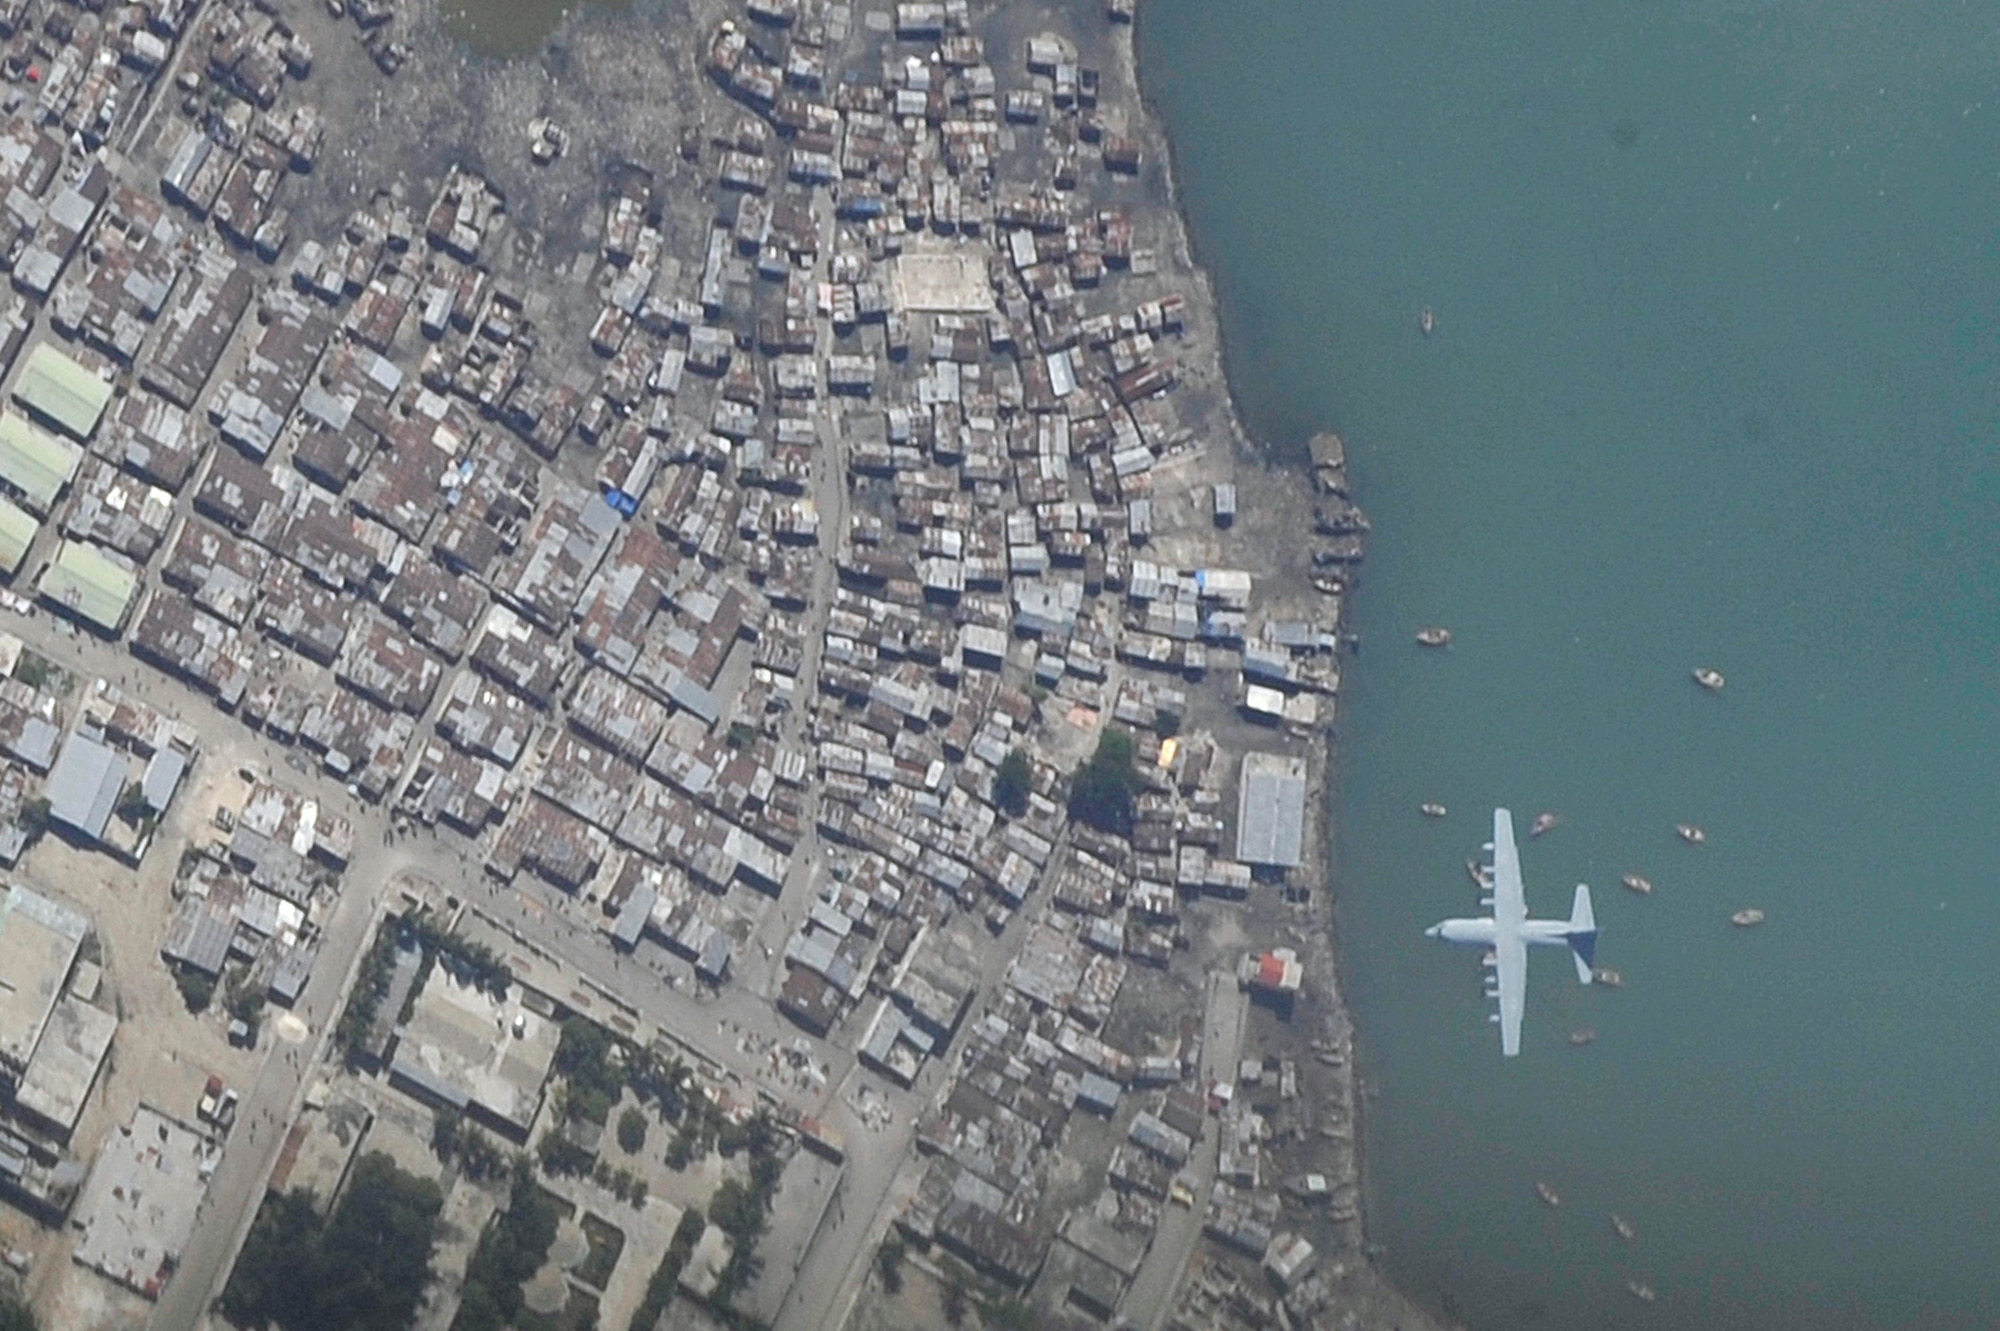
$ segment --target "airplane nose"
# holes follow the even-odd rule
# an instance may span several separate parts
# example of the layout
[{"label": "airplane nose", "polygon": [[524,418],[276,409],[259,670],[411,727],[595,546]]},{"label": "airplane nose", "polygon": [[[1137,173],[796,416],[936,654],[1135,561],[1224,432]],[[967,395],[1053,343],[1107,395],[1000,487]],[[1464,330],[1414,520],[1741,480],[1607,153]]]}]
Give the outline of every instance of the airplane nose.
[{"label": "airplane nose", "polygon": [[1440,934],[1443,926],[1440,924],[1427,928],[1424,932],[1426,937],[1437,938]]}]

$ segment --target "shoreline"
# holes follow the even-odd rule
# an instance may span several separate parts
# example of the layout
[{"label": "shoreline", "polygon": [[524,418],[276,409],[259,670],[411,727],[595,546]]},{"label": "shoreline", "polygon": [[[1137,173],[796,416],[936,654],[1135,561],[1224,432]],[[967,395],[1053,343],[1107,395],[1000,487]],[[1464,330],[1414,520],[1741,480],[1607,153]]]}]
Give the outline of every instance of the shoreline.
[{"label": "shoreline", "polygon": [[[1375,1259],[1380,1250],[1370,1237],[1368,1220],[1367,1109],[1361,1072],[1362,1041],[1341,984],[1343,948],[1338,924],[1335,805],[1342,775],[1337,723],[1319,728],[1309,746],[1308,808],[1321,811],[1307,833],[1307,863],[1315,868],[1308,878],[1319,886],[1306,939],[1319,965],[1308,965],[1306,991],[1325,1005],[1320,1018],[1334,1029],[1345,1059],[1335,1075],[1352,1135],[1350,1149],[1328,1155],[1344,1155],[1339,1177],[1354,1187],[1359,1216],[1357,1249],[1367,1281],[1378,1287],[1367,1293],[1391,1304],[1399,1331],[1452,1328],[1460,1325],[1399,1287]],[[1272,445],[1254,443],[1243,422],[1216,278],[1200,254],[1181,193],[1177,146],[1163,114],[1148,95],[1138,51],[1138,29],[1150,8],[1141,4],[1134,21],[1118,24],[1113,44],[1136,93],[1139,119],[1132,129],[1157,151],[1164,178],[1176,260],[1198,291],[1189,304],[1199,304],[1213,324],[1214,368],[1223,383],[1223,412],[1237,457],[1254,465],[1260,482],[1310,482],[1313,467],[1305,439],[1294,442],[1301,456],[1274,455]],[[1341,626],[1348,624],[1352,609],[1342,605]]]}]

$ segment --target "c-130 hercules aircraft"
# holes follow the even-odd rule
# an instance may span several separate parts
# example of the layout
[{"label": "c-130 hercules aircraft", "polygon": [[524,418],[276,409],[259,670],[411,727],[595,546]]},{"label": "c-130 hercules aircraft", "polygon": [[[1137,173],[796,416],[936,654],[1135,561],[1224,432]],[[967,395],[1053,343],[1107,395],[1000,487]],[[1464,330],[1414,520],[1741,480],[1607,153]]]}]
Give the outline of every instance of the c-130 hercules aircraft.
[{"label": "c-130 hercules aircraft", "polygon": [[1487,996],[1498,998],[1498,1012],[1489,1019],[1500,1024],[1503,1056],[1518,1056],[1525,994],[1527,944],[1569,947],[1581,983],[1590,984],[1597,936],[1587,885],[1578,884],[1569,921],[1528,919],[1511,813],[1502,807],[1494,812],[1494,839],[1483,848],[1491,854],[1491,895],[1480,902],[1492,909],[1491,917],[1446,919],[1425,931],[1428,937],[1488,949],[1495,978]]}]

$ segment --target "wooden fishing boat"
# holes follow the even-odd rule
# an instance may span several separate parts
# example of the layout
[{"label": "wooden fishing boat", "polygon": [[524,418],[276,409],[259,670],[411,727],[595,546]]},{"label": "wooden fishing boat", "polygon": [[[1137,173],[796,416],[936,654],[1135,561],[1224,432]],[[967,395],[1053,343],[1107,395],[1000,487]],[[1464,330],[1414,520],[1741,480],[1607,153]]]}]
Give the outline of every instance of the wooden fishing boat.
[{"label": "wooden fishing boat", "polygon": [[1560,815],[1550,811],[1545,811],[1538,814],[1530,826],[1529,833],[1530,837],[1540,837],[1558,825],[1560,821]]}]

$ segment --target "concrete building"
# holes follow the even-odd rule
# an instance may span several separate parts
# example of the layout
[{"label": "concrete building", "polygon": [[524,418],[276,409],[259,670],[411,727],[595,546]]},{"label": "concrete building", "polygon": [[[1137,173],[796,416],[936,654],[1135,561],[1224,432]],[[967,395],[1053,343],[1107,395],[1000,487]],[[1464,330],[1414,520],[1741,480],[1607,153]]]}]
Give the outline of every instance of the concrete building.
[{"label": "concrete building", "polygon": [[74,1212],[73,1223],[78,1232],[73,1259],[149,1299],[157,1299],[171,1276],[194,1225],[207,1180],[221,1154],[221,1144],[205,1133],[142,1103],[129,1123],[106,1139]]},{"label": "concrete building", "polygon": [[421,992],[390,1063],[391,1079],[410,1092],[472,1114],[517,1140],[525,1140],[541,1101],[541,1094],[560,1040],[558,1024],[525,1008],[516,995],[503,1000],[453,974],[450,962],[442,957]]},{"label": "concrete building", "polygon": [[66,1141],[74,1129],[108,1053],[118,1025],[117,1016],[82,1000],[74,991],[58,1000],[15,1096],[15,1108]]},{"label": "concrete building", "polygon": [[1237,815],[1237,859],[1258,868],[1293,869],[1302,862],[1307,779],[1305,759],[1255,751],[1243,757]]},{"label": "concrete building", "polygon": [[83,915],[17,884],[0,895],[0,986],[0,1068],[18,1085],[44,1036],[90,926]]}]

